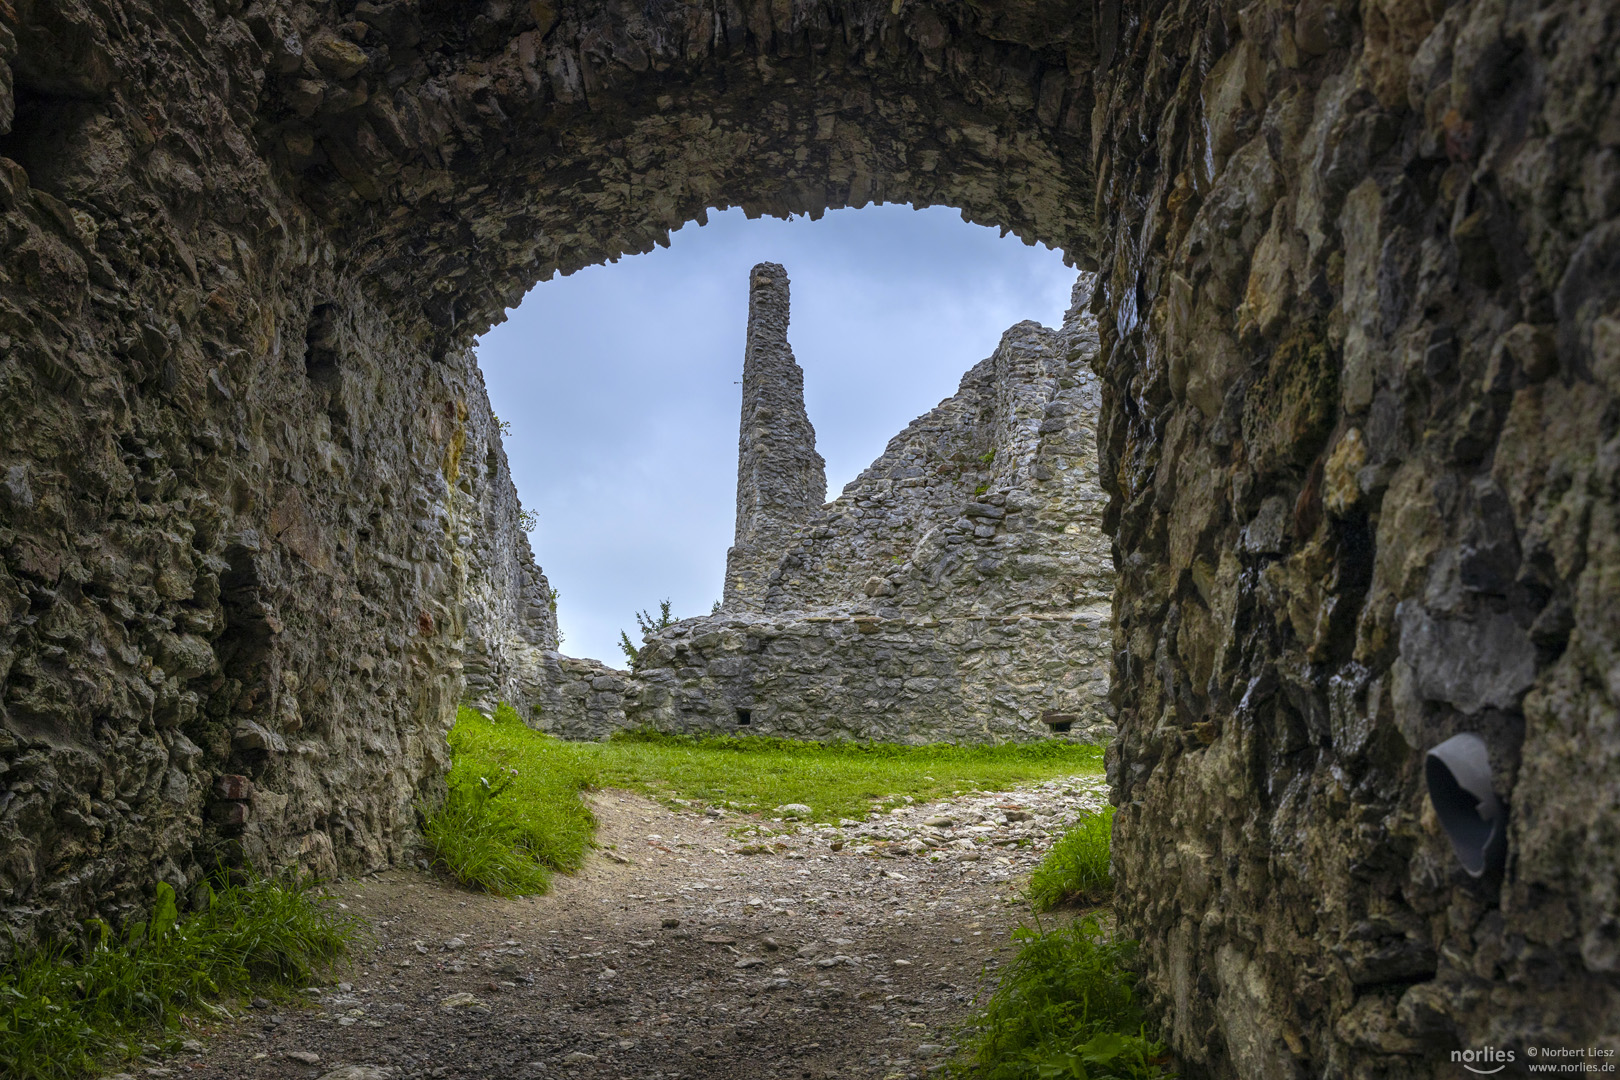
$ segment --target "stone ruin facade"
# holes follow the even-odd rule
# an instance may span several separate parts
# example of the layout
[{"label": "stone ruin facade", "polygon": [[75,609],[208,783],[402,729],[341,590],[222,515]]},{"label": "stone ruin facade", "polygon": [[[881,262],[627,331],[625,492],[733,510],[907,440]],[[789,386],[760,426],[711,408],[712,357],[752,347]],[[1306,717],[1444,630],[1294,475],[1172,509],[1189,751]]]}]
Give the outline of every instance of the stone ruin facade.
[{"label": "stone ruin facade", "polygon": [[486,472],[468,474],[459,488],[468,505],[457,537],[467,571],[463,669],[467,698],[485,713],[507,701],[535,728],[567,738],[599,739],[624,729],[921,743],[1020,740],[1054,736],[1104,743],[1114,734],[1108,697],[1113,569],[1096,466],[1097,378],[1088,367],[1099,346],[1095,320],[1088,312],[1093,277],[1082,274],[1061,331],[1026,322],[1008,330],[995,354],[968,372],[958,393],[909,426],[835,501],[825,504],[825,470],[804,405],[803,375],[788,344],[789,279],[782,265],[765,263],[752,270],[742,389],[735,545],[728,551],[724,601],[714,615],[682,620],[646,637],[631,672],[560,653],[549,587],[517,525],[520,508],[486,404],[468,419],[468,445],[484,448]]},{"label": "stone ruin facade", "polygon": [[[1119,925],[1142,942],[1142,993],[1189,1077],[1455,1076],[1454,1049],[1610,1042],[1620,1028],[1620,452],[1620,29],[1608,0],[1329,0],[1016,2],[483,0],[6,0],[0,4],[0,587],[0,917],[22,942],[141,912],[159,879],[186,893],[218,856],[353,872],[401,857],[446,767],[444,734],[471,678],[497,688],[549,651],[543,631],[487,623],[545,606],[538,572],[477,553],[500,462],[468,345],[540,278],[649,247],[711,206],[777,214],[887,201],[939,204],[1058,247],[1096,275],[1099,472],[1115,554],[1112,775]],[[1467,730],[1482,736],[1508,820],[1505,866],[1474,879],[1455,860],[1424,786],[1424,752]],[[595,673],[568,700],[611,708],[615,676]]]},{"label": "stone ruin facade", "polygon": [[1108,706],[1113,570],[1094,455],[1098,384],[1089,367],[1098,347],[1095,320],[1086,312],[1092,278],[1083,275],[1065,326],[1057,333],[1026,321],[1007,331],[994,355],[967,373],[958,392],[892,439],[883,455],[826,506],[824,473],[803,404],[802,375],[787,344],[788,280],[781,266],[763,263],[753,270],[742,404],[736,545],[729,552],[725,598],[717,615],[683,620],[647,637],[634,666],[636,686],[627,722],[659,730],[914,742],[1026,739],[1057,734],[1103,742],[1114,733]]}]

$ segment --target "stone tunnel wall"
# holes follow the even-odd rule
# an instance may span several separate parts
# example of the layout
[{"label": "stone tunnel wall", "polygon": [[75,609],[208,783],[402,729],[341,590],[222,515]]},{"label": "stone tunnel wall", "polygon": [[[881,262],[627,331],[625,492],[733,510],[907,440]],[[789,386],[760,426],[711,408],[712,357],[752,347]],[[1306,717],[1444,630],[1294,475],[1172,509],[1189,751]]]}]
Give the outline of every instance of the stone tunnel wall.
[{"label": "stone tunnel wall", "polygon": [[[1095,459],[1096,378],[1088,368],[1098,346],[1095,322],[1082,308],[1090,299],[1090,275],[1082,275],[1068,321],[1057,333],[1027,321],[1007,331],[995,354],[965,375],[958,393],[907,427],[841,495],[779,541],[761,597],[711,616],[681,621],[648,638],[633,668],[637,687],[627,721],[669,731],[736,732],[743,723],[751,733],[818,739],[852,738],[912,742],[1026,739],[1061,733],[1100,742],[1113,734],[1106,697],[1110,657],[1108,623],[1113,573]],[[778,397],[800,399],[797,382]]]},{"label": "stone tunnel wall", "polygon": [[[1525,1063],[1527,1045],[1585,1047],[1620,1034],[1620,281],[1620,24],[1612,2],[1303,3],[1100,5],[1100,86],[1092,133],[1105,235],[1097,305],[1104,332],[1102,458],[1120,556],[1114,691],[1122,732],[1111,753],[1120,923],[1144,943],[1145,993],[1190,1074],[1245,1078],[1457,1076],[1450,1052],[1496,1046]],[[1424,792],[1423,753],[1447,736],[1481,732],[1510,816],[1506,870],[1476,881],[1459,867]]]},{"label": "stone tunnel wall", "polygon": [[[0,912],[25,941],[33,931],[69,932],[90,911],[115,920],[134,911],[156,879],[186,890],[215,859],[244,856],[264,868],[294,864],[325,873],[386,864],[413,841],[413,800],[432,791],[447,763],[444,733],[458,696],[462,578],[451,497],[470,396],[480,393],[465,352],[436,363],[328,268],[326,250],[258,172],[198,171],[157,149],[116,169],[126,131],[93,123],[41,160],[11,143],[56,195],[0,161],[1,258],[10,288],[0,307],[0,413],[31,418],[0,433],[0,684],[3,696]],[[159,198],[130,189],[130,172],[159,185],[210,182],[218,200],[269,198],[181,225]],[[303,247],[314,264],[294,280],[273,267]]]}]

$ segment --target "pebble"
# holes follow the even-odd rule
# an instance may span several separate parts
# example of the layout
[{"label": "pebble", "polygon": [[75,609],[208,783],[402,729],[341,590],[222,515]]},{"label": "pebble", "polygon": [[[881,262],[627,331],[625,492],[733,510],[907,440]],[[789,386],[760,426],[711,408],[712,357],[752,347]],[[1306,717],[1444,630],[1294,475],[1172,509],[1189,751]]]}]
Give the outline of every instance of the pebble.
[{"label": "pebble", "polygon": [[469,992],[459,992],[450,995],[440,1000],[439,1007],[447,1009],[488,1007]]},{"label": "pebble", "polygon": [[394,1080],[394,1069],[370,1065],[347,1065],[330,1071],[322,1075],[318,1080]]},{"label": "pebble", "polygon": [[287,1051],[284,1056],[286,1059],[310,1066],[320,1065],[320,1055],[311,1051],[295,1051]]}]

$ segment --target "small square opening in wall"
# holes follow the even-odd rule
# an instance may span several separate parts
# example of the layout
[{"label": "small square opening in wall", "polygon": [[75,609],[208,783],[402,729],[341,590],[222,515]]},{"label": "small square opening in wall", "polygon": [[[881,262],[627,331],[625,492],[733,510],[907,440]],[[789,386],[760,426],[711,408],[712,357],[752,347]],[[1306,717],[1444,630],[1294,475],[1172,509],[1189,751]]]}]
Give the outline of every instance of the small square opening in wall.
[{"label": "small square opening in wall", "polygon": [[1050,733],[1054,734],[1069,732],[1076,718],[1075,714],[1048,710],[1042,714],[1041,721],[1048,726]]},{"label": "small square opening in wall", "polygon": [[738,726],[747,726],[751,724],[751,709],[743,708],[736,708],[736,722]]}]

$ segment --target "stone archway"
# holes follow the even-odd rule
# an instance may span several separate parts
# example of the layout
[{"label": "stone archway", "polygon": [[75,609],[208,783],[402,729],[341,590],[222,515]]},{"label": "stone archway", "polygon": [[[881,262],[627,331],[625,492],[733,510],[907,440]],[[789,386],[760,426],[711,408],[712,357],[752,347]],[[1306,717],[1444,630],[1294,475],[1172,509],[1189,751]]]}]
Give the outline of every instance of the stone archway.
[{"label": "stone archway", "polygon": [[0,152],[7,231],[4,409],[17,418],[4,443],[7,543],[3,643],[10,796],[0,887],[19,927],[64,930],[86,911],[127,912],[156,875],[183,887],[224,849],[267,863],[356,870],[398,857],[413,830],[413,802],[443,771],[442,737],[464,680],[491,679],[480,628],[515,619],[542,642],[555,636],[547,586],[515,530],[509,478],[468,343],[541,276],[651,247],[669,228],[726,203],[774,214],[894,198],[958,204],[970,215],[1084,252],[1092,213],[1084,125],[1091,106],[1086,26],[1058,7],[1005,15],[876,5],[571,7],[531,4],[384,3],[112,6],[29,2],[0,10]]},{"label": "stone archway", "polygon": [[350,258],[388,294],[410,298],[438,330],[462,341],[500,318],[536,280],[660,244],[670,230],[723,205],[776,216],[884,201],[955,205],[965,216],[1088,257],[1092,246],[1088,119],[1093,104],[1089,24],[1064,4],[1038,4],[1016,14],[881,4],[577,6],[496,2],[470,16],[462,5],[370,5],[344,25],[247,19],[289,73],[274,81],[267,141],[301,196],[348,240]]},{"label": "stone archway", "polygon": [[[1531,1038],[1577,1046],[1616,1029],[1616,776],[1614,419],[1620,376],[1614,19],[1601,2],[1296,4],[988,3],[459,4],[15,1],[0,5],[0,408],[0,670],[5,770],[0,805],[0,907],[23,930],[63,929],[85,911],[127,912],[153,876],[185,882],[214,845],[350,870],[397,856],[410,835],[410,800],[435,782],[473,602],[514,609],[543,602],[543,580],[490,574],[473,514],[500,525],[503,463],[465,344],[537,278],[654,244],[666,229],[724,202],[773,213],[892,199],[948,203],[1100,266],[1102,458],[1118,539],[1115,683],[1122,921],[1145,941],[1146,992],[1188,1065],[1220,1076],[1423,1074],[1455,1049]],[[1504,878],[1464,877],[1425,807],[1422,751],[1457,729],[1483,732],[1513,817]]]}]

